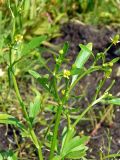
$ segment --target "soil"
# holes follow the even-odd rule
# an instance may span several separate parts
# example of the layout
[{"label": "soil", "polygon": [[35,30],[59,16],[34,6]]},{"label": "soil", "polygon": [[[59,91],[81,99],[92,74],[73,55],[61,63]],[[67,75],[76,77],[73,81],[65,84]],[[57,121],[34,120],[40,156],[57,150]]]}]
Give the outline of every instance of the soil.
[{"label": "soil", "polygon": [[[56,44],[62,44],[66,41],[68,41],[70,46],[68,57],[70,61],[68,61],[68,64],[72,64],[73,61],[80,50],[79,45],[80,43],[85,44],[89,42],[93,42],[93,51],[96,55],[99,52],[105,51],[103,50],[107,47],[108,47],[111,42],[110,37],[113,37],[120,30],[107,27],[91,26],[78,23],[77,23],[69,22],[71,23],[64,24],[61,29],[61,32],[62,36],[51,40],[51,43]],[[97,132],[91,139],[88,145],[91,149],[88,153],[87,155],[88,159],[100,160],[99,154],[101,150],[103,153],[107,153],[108,143],[109,145],[108,132],[111,138],[112,136],[110,148],[110,153],[118,153],[120,150],[120,107],[116,106],[114,109],[113,119],[112,124],[110,124],[104,121],[101,125],[100,129]],[[78,101],[77,103],[78,105],[83,107],[83,110],[84,109],[86,102],[91,101],[91,97],[93,96],[95,91],[96,85],[100,80],[103,76],[103,74],[99,72],[92,73],[94,74],[88,76],[78,84],[76,91],[75,89],[77,95],[84,93],[84,90],[87,94],[87,98],[82,101],[82,103]],[[107,81],[103,89],[104,90],[110,83],[113,79],[117,80],[111,91],[111,93],[115,96],[120,96],[120,64],[119,62],[114,66],[111,78],[107,80]],[[5,135],[6,131],[6,127],[0,126],[0,150],[9,148],[8,147],[9,141],[6,137]],[[78,129],[77,127],[78,132],[84,131],[87,135],[90,135],[94,128],[91,124],[90,122],[83,122],[85,123],[80,123]],[[120,45],[120,44],[117,44],[117,45],[113,47],[106,53],[107,59],[108,61],[114,58],[115,57],[119,56],[120,52],[119,53]],[[97,114],[101,109],[102,111],[102,107],[101,105],[99,106],[95,106],[94,109]],[[89,66],[91,62],[90,58],[87,65]],[[49,58],[49,56],[46,57]],[[105,106],[108,107],[110,106]],[[119,157],[118,160],[120,159]]]},{"label": "soil", "polygon": [[5,135],[6,133],[6,127],[2,125],[0,125],[0,150],[7,149],[8,147],[8,141]]}]

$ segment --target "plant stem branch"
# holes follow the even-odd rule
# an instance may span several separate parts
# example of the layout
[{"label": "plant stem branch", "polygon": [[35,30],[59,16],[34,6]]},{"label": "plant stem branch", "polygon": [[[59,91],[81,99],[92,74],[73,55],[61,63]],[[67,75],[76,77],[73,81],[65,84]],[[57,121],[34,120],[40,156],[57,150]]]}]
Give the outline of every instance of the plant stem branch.
[{"label": "plant stem branch", "polygon": [[38,151],[39,160],[43,160],[42,152],[40,144],[37,137],[36,136],[31,124],[28,114],[26,108],[24,104],[21,96],[19,90],[16,79],[14,73],[12,69],[12,53],[10,48],[10,53],[9,57],[10,63],[10,67],[9,67],[11,75],[13,82],[14,87],[16,94],[17,98],[22,109],[22,111],[27,122],[29,130],[30,135],[32,140],[36,147]]},{"label": "plant stem branch", "polygon": [[74,128],[77,124],[84,116],[93,106],[101,101],[106,95],[107,94],[103,94],[100,98],[97,99],[89,105],[77,119],[72,126]]},{"label": "plant stem branch", "polygon": [[106,113],[104,115],[100,121],[95,127],[91,134],[91,136],[94,136],[97,132],[99,128],[100,128],[102,123],[103,123],[105,119],[109,114],[113,107],[114,106],[110,106],[110,107]]},{"label": "plant stem branch", "polygon": [[39,160],[43,160],[42,152],[40,143],[37,137],[36,136],[34,131],[31,125],[27,111],[25,106],[22,100],[18,87],[16,79],[12,71],[11,71],[13,82],[14,87],[15,89],[16,95],[20,104],[22,108],[22,111],[26,120],[28,124],[29,130],[31,137],[32,140],[36,147],[38,151]]},{"label": "plant stem branch", "polygon": [[54,153],[56,142],[57,137],[58,133],[58,129],[60,121],[62,110],[62,109],[63,108],[61,104],[60,107],[59,105],[57,111],[56,116],[55,127],[54,128],[52,141],[50,153],[50,160],[52,160],[52,159],[54,155]]}]

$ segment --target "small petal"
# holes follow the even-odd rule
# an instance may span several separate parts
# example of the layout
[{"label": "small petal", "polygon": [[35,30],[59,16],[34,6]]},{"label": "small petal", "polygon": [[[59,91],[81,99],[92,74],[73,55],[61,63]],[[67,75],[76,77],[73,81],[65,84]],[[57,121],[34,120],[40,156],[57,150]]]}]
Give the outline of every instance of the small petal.
[{"label": "small petal", "polygon": [[1,78],[4,74],[3,70],[0,68],[0,76]]}]

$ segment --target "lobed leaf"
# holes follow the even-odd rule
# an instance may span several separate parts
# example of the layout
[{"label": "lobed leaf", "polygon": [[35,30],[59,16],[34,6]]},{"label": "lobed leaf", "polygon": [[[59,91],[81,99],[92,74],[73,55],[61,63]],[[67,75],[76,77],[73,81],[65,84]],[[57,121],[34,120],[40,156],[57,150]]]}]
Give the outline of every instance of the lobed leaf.
[{"label": "lobed leaf", "polygon": [[68,141],[68,143],[66,143],[66,144],[63,148],[62,154],[61,152],[62,157],[64,157],[69,153],[73,151],[78,151],[79,150],[80,151],[86,148],[86,146],[84,146],[85,142],[87,142],[89,138],[85,136],[84,135],[81,139],[79,136],[77,136]]},{"label": "lobed leaf", "polygon": [[68,128],[64,127],[62,135],[63,135],[62,144],[61,148],[61,152],[62,152],[65,146],[72,138],[75,134],[75,132],[74,128],[66,129]]}]

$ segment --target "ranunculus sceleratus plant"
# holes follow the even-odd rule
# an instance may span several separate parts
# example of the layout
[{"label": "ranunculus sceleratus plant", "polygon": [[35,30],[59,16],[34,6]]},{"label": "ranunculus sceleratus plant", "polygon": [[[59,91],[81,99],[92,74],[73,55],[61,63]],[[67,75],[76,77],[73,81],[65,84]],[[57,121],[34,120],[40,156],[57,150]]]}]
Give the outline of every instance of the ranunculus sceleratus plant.
[{"label": "ranunculus sceleratus plant", "polygon": [[[63,69],[62,65],[65,61],[69,46],[67,42],[65,43],[63,47],[55,57],[55,66],[53,70],[52,70],[44,63],[46,70],[47,68],[49,74],[41,75],[34,70],[30,70],[28,71],[37,81],[42,87],[44,91],[48,93],[53,99],[55,103],[55,107],[53,119],[50,123],[50,127],[46,129],[48,135],[50,129],[52,137],[49,141],[45,138],[41,140],[37,136],[34,130],[34,124],[36,118],[42,110],[41,109],[41,94],[36,90],[36,96],[34,102],[30,103],[29,110],[27,108],[21,96],[15,74],[16,64],[19,62],[29,54],[44,41],[46,40],[46,36],[37,37],[32,39],[29,43],[25,44],[21,42],[18,45],[18,38],[21,41],[22,36],[18,35],[12,42],[9,48],[9,64],[8,71],[9,79],[11,79],[15,90],[17,99],[18,99],[24,118],[26,122],[24,124],[16,118],[6,113],[0,113],[0,123],[15,125],[21,132],[24,137],[29,137],[38,151],[38,159],[42,160],[46,158],[42,150],[46,148],[49,152],[48,160],[54,160],[75,159],[85,159],[86,153],[88,148],[86,145],[90,137],[83,135],[81,138],[76,132],[76,126],[91,108],[95,105],[99,103],[104,103],[111,104],[120,105],[120,99],[112,96],[109,92],[115,81],[113,80],[109,87],[101,95],[99,94],[105,82],[111,76],[112,68],[113,64],[119,60],[119,58],[116,58],[107,63],[105,60],[105,53],[109,48],[106,49],[105,52],[94,55],[92,52],[92,45],[93,44],[89,43],[85,45],[80,44],[80,50],[75,61],[70,69],[65,68]],[[68,103],[71,98],[71,93],[74,94],[73,89],[80,80],[86,76],[93,73],[93,72],[98,71],[105,73],[103,77],[98,84],[94,95],[91,102],[89,104],[79,116],[75,120],[71,120],[70,115]],[[67,121],[67,125],[64,126],[60,136],[58,137],[59,126],[61,121],[65,117]],[[93,57],[93,63],[87,68],[85,64],[91,56]],[[115,36],[112,40],[111,45],[118,43],[119,36]],[[64,84],[64,88],[60,89],[61,80]],[[14,59],[14,54],[18,53],[20,54]],[[101,58],[101,66],[97,63]],[[48,145],[46,145],[46,140],[47,142]],[[17,42],[17,47],[15,46]]]}]

